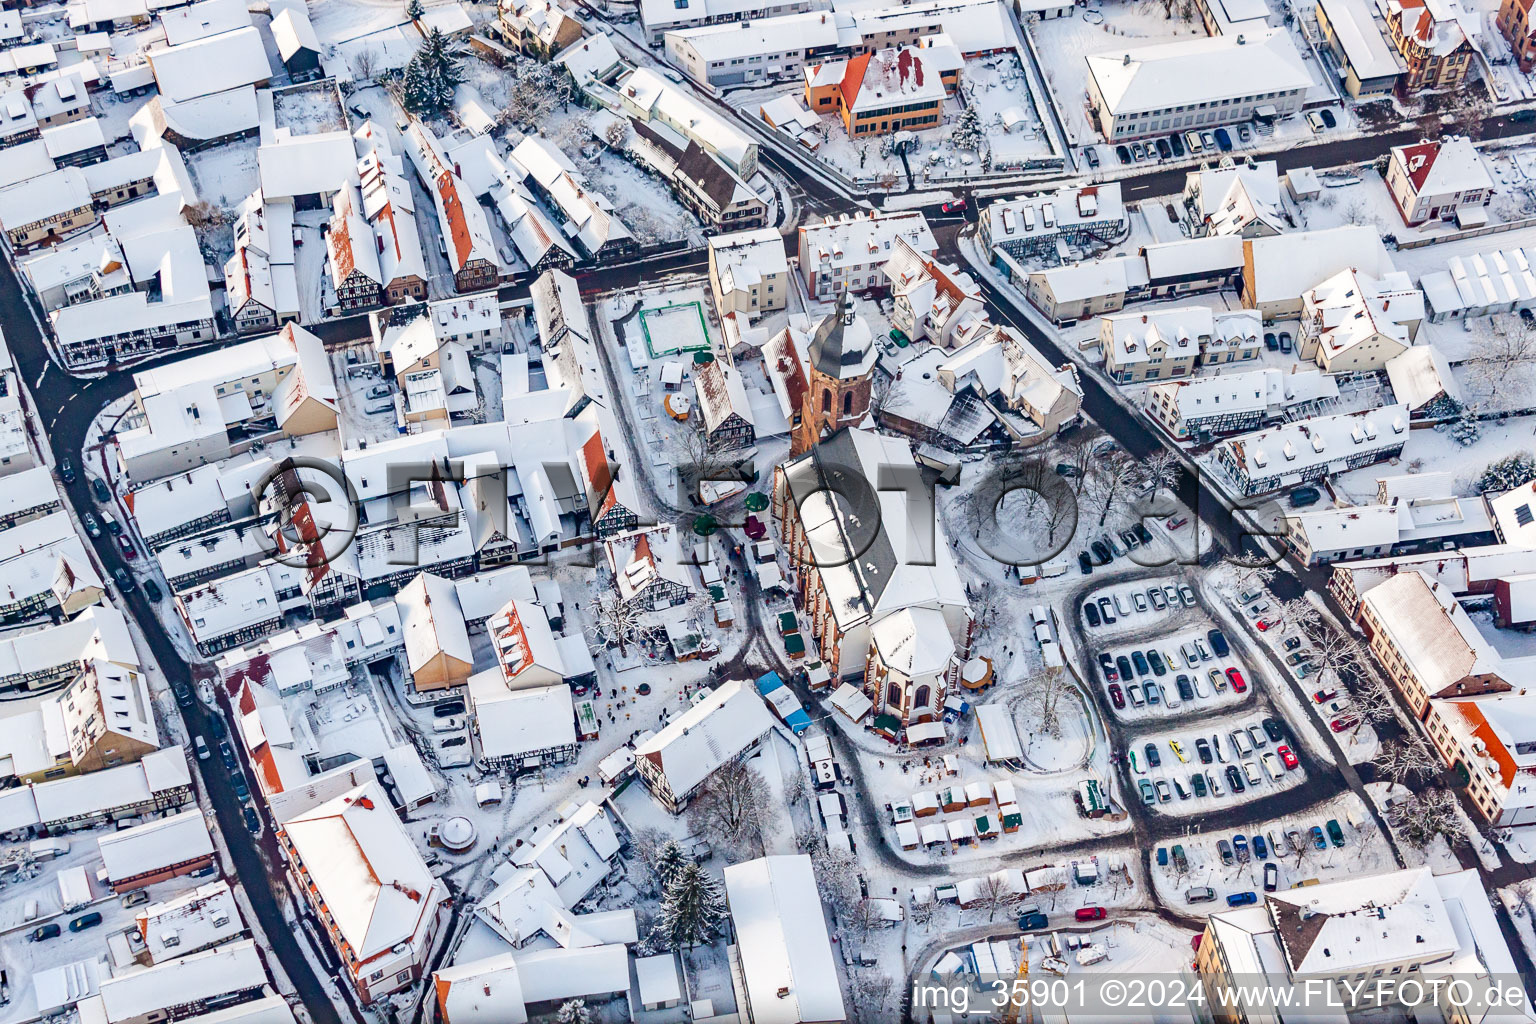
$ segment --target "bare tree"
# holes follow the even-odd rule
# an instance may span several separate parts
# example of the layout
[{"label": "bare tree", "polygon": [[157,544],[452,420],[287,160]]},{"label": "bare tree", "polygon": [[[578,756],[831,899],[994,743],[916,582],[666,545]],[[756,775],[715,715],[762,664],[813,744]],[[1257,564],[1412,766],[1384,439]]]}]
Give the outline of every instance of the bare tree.
[{"label": "bare tree", "polygon": [[812,858],[812,863],[819,893],[825,906],[831,910],[838,921],[849,921],[862,895],[857,864],[848,854],[839,851]]},{"label": "bare tree", "polygon": [[861,897],[854,905],[847,924],[860,939],[867,939],[871,933],[883,925],[885,919],[878,903],[867,897]]},{"label": "bare tree", "polygon": [[914,897],[909,908],[909,917],[912,923],[925,929],[932,921],[939,907],[938,900],[930,886],[921,897]]},{"label": "bare tree", "polygon": [[1331,670],[1336,676],[1367,668],[1365,648],[1357,639],[1341,632],[1324,619],[1318,618],[1304,622],[1300,630],[1312,646],[1316,655],[1320,675]]},{"label": "bare tree", "polygon": [[761,854],[764,811],[768,801],[767,785],[761,774],[754,768],[741,761],[733,761],[718,769],[706,782],[702,791],[689,806],[690,823],[696,833],[720,839],[731,849],[755,855]]},{"label": "bare tree", "polygon": [[1454,795],[1442,788],[1431,788],[1415,794],[1410,798],[1393,805],[1388,814],[1388,823],[1399,838],[1417,849],[1424,849],[1438,836],[1442,836],[1453,847],[1463,844],[1467,841]]},{"label": "bare tree", "polygon": [[1047,666],[1040,674],[1029,681],[1028,689],[1020,700],[1021,709],[1035,719],[1041,732],[1053,738],[1061,735],[1061,701],[1069,688],[1068,677],[1064,669],[1059,666]]},{"label": "bare tree", "polygon": [[1485,88],[1480,87],[1469,76],[1451,99],[1450,111],[1453,117],[1456,131],[1474,143],[1483,136],[1486,120],[1493,108]]},{"label": "bare tree", "polygon": [[587,628],[589,641],[607,647],[617,647],[622,657],[627,655],[629,645],[642,641],[649,633],[648,627],[640,620],[638,610],[634,604],[622,600],[617,592],[611,588],[603,588],[591,606],[593,619]]},{"label": "bare tree", "polygon": [[1059,463],[1072,468],[1069,476],[1074,494],[1080,497],[1087,485],[1090,472],[1098,457],[1095,450],[1107,436],[1101,431],[1084,428],[1055,441]]},{"label": "bare tree", "polygon": [[824,847],[822,832],[813,825],[808,825],[797,828],[794,833],[795,841],[795,848],[802,853],[817,855]]},{"label": "bare tree", "polygon": [[1238,563],[1236,569],[1236,576],[1239,587],[1245,588],[1255,587],[1261,589],[1266,589],[1276,576],[1276,570],[1273,566],[1265,564],[1252,564]]},{"label": "bare tree", "polygon": [[1298,597],[1282,601],[1270,617],[1275,625],[1299,630],[1305,632],[1310,626],[1323,618],[1322,613],[1317,607],[1303,597]]},{"label": "bare tree", "polygon": [[1100,454],[1093,462],[1085,485],[1080,495],[1089,513],[1096,516],[1099,527],[1105,525],[1110,516],[1129,507],[1133,499],[1135,463],[1123,452],[1117,450]]},{"label": "bare tree", "polygon": [[1031,888],[1031,895],[1044,895],[1050,899],[1050,909],[1054,911],[1058,895],[1068,887],[1064,879],[1062,880],[1054,880],[1036,885]]},{"label": "bare tree", "polygon": [[859,1022],[877,1022],[891,1019],[891,1012],[887,1004],[894,985],[894,978],[888,972],[875,968],[861,968],[853,973],[850,984],[854,997],[854,1003],[852,1019]]},{"label": "bare tree", "polygon": [[654,866],[663,847],[671,838],[655,826],[641,826],[631,832],[631,843],[634,854],[647,866]]},{"label": "bare tree", "polygon": [[684,424],[682,428],[671,434],[670,445],[685,488],[694,492],[700,482],[731,479],[732,452],[716,442],[711,440],[704,430]]},{"label": "bare tree", "polygon": [[1390,690],[1375,673],[1366,672],[1358,674],[1350,708],[1356,713],[1357,722],[1351,734],[1356,734],[1365,723],[1378,724],[1395,719],[1397,710],[1395,700]]},{"label": "bare tree", "polygon": [[1512,893],[1516,897],[1518,904],[1516,912],[1517,916],[1529,916],[1531,912],[1531,902],[1533,891],[1533,881],[1527,877],[1516,882],[1512,887]]},{"label": "bare tree", "polygon": [[1166,449],[1159,448],[1140,462],[1140,476],[1142,481],[1154,494],[1160,490],[1172,492],[1176,486],[1182,467],[1178,458]]},{"label": "bare tree", "polygon": [[1000,872],[981,877],[977,882],[973,904],[976,908],[987,911],[987,921],[994,921],[997,911],[1013,901],[1013,891]]},{"label": "bare tree", "polygon": [[1511,324],[1496,322],[1493,329],[1479,344],[1463,365],[1468,385],[1474,396],[1474,404],[1486,403],[1501,397],[1505,404],[1515,399],[1526,397],[1531,385],[1530,365],[1536,357],[1536,331],[1530,324],[1522,320]]},{"label": "bare tree", "polygon": [[1420,736],[1408,732],[1403,738],[1394,737],[1383,741],[1372,762],[1383,777],[1394,783],[1405,785],[1426,782],[1440,773],[1442,766],[1439,760]]},{"label": "bare tree", "polygon": [[354,79],[363,82],[372,82],[376,77],[378,69],[377,65],[378,59],[376,51],[370,47],[364,47],[350,57],[350,64]]}]

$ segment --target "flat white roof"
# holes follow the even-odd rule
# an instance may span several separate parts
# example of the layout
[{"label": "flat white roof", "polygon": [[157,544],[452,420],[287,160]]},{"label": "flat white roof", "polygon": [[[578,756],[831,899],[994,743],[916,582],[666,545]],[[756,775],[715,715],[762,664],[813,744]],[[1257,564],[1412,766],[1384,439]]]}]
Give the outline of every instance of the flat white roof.
[{"label": "flat white roof", "polygon": [[1287,30],[1278,29],[1259,34],[1209,37],[1136,47],[1129,46],[1086,57],[1089,71],[1112,115],[1125,116],[1166,108],[1176,108],[1262,93],[1302,92],[1315,84]]},{"label": "flat white roof", "polygon": [[845,1012],[837,970],[829,942],[822,907],[809,855],[767,857],[726,867],[724,877],[752,1019],[760,1024],[791,1024],[844,1020]]}]

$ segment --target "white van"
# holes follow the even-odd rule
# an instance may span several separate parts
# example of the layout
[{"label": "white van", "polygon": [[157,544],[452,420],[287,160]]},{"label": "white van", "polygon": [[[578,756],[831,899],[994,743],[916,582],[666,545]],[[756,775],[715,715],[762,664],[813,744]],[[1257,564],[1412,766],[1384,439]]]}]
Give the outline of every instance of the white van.
[{"label": "white van", "polygon": [[1246,757],[1252,753],[1252,746],[1250,741],[1245,732],[1240,730],[1233,730],[1230,734],[1232,745],[1238,757]]}]

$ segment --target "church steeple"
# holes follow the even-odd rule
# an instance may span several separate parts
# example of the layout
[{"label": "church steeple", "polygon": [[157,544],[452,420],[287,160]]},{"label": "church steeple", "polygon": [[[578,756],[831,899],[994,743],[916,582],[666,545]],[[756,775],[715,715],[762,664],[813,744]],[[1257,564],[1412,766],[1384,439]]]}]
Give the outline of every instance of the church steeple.
[{"label": "church steeple", "polygon": [[792,435],[791,455],[798,455],[810,449],[823,437],[845,426],[857,425],[869,412],[872,372],[879,353],[868,325],[858,313],[852,296],[846,288],[838,297],[835,310],[823,318],[814,331],[809,347],[808,385],[802,400],[799,418]]}]

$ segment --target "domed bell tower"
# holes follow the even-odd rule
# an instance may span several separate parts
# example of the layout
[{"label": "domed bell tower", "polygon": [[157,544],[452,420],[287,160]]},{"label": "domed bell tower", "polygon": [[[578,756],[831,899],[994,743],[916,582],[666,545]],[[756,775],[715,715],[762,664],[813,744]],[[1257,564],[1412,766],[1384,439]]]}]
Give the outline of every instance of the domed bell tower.
[{"label": "domed bell tower", "polygon": [[855,311],[852,295],[845,288],[838,298],[835,310],[818,324],[809,346],[808,386],[802,399],[799,421],[792,434],[791,457],[803,454],[825,437],[844,427],[858,425],[867,415],[870,407],[872,375],[878,352],[868,325]]}]

